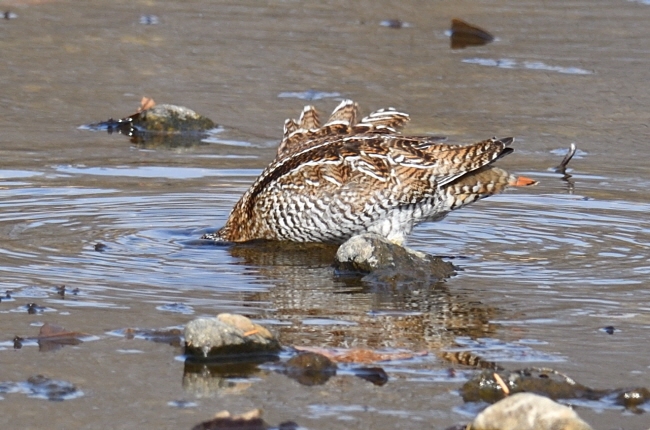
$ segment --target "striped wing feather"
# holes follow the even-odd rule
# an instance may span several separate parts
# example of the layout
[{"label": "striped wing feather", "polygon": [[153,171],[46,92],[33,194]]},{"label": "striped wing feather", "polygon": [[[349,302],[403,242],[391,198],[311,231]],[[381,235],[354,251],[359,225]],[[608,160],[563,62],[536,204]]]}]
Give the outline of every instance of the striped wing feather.
[{"label": "striped wing feather", "polygon": [[313,213],[313,220],[329,211],[328,207],[332,205],[352,223],[375,222],[393,208],[434,201],[442,214],[502,190],[509,185],[517,183],[517,178],[500,169],[489,166],[492,162],[510,153],[513,138],[489,139],[466,146],[441,144],[439,138],[427,136],[404,136],[398,132],[409,120],[408,115],[390,108],[376,111],[360,120],[358,104],[344,99],[322,126],[317,111],[311,106],[305,106],[298,120],[289,119],[285,121],[284,134],[275,159],[236,204],[225,226],[217,234],[205,236],[219,240],[242,241],[260,238],[275,238],[274,226],[281,225],[286,231],[296,219],[313,222],[306,213],[318,206],[319,214]]}]

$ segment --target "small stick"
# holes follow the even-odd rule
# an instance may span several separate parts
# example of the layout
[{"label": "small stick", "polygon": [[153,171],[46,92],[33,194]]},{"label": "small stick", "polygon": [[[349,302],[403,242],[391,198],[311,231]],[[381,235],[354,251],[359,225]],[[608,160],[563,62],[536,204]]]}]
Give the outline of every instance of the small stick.
[{"label": "small stick", "polygon": [[571,160],[575,154],[577,149],[575,143],[571,143],[568,153],[567,153],[562,161],[555,169],[556,172],[566,173],[565,172],[568,164]]},{"label": "small stick", "polygon": [[494,372],[493,375],[494,378],[497,383],[502,389],[506,397],[507,396],[511,393],[507,385],[498,373]]},{"label": "small stick", "polygon": [[243,334],[244,337],[247,337],[258,333],[259,331],[259,329],[255,329],[248,331]]}]

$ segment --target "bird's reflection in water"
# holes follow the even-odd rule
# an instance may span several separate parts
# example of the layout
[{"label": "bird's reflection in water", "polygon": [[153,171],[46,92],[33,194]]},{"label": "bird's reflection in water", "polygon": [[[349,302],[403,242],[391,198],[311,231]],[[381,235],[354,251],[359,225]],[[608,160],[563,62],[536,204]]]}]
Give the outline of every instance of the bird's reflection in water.
[{"label": "bird's reflection in water", "polygon": [[497,327],[489,322],[499,313],[497,309],[484,305],[465,293],[454,293],[444,281],[428,282],[372,282],[359,276],[337,275],[332,265],[338,247],[332,245],[260,242],[234,245],[228,249],[232,256],[241,260],[241,264],[247,266],[247,273],[267,285],[274,285],[268,290],[247,295],[245,301],[257,306],[263,302],[270,311],[267,317],[284,323],[275,327],[282,345],[308,345],[326,347],[396,348],[411,350],[437,350],[454,344],[455,336],[489,337]]}]

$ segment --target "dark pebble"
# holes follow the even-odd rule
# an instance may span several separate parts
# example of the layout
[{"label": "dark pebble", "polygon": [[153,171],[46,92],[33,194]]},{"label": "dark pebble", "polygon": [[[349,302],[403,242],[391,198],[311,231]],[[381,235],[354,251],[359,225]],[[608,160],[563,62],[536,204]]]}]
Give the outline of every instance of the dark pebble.
[{"label": "dark pebble", "polygon": [[616,330],[614,326],[605,326],[607,327],[603,327],[601,330],[608,334],[613,335]]},{"label": "dark pebble", "polygon": [[142,15],[141,17],[140,15],[139,23],[145,25],[154,25],[159,24],[159,18],[155,15]]},{"label": "dark pebble", "polygon": [[22,347],[22,343],[24,340],[24,338],[17,336],[15,336],[13,340],[14,348],[15,349],[21,349]]},{"label": "dark pebble", "polygon": [[354,370],[354,375],[377,386],[381,386],[385,385],[388,381],[388,376],[382,368],[378,367],[365,367]]},{"label": "dark pebble", "polygon": [[324,384],[331,376],[336,375],[337,365],[327,357],[321,354],[310,352],[303,352],[287,361],[285,371],[288,376],[303,385],[311,386]]},{"label": "dark pebble", "polygon": [[380,22],[380,25],[386,27],[395,29],[399,29],[412,26],[410,24],[402,21],[398,19],[388,19]]}]

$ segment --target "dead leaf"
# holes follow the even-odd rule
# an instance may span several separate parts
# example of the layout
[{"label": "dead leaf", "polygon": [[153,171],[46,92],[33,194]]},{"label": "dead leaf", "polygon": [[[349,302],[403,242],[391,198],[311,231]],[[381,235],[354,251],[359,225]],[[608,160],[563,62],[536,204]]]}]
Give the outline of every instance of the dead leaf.
[{"label": "dead leaf", "polygon": [[39,340],[46,339],[77,338],[89,336],[88,334],[80,332],[74,332],[66,330],[64,327],[54,324],[49,323],[45,323],[40,327],[39,335],[35,338]]},{"label": "dead leaf", "polygon": [[154,100],[151,98],[144,96],[143,96],[139,107],[137,111],[137,113],[153,108],[156,104]]},{"label": "dead leaf", "polygon": [[63,327],[55,324],[45,323],[40,329],[38,336],[30,339],[37,340],[39,347],[39,351],[44,352],[57,350],[67,345],[77,345],[84,342],[79,338],[89,336],[87,333],[68,331]]}]

